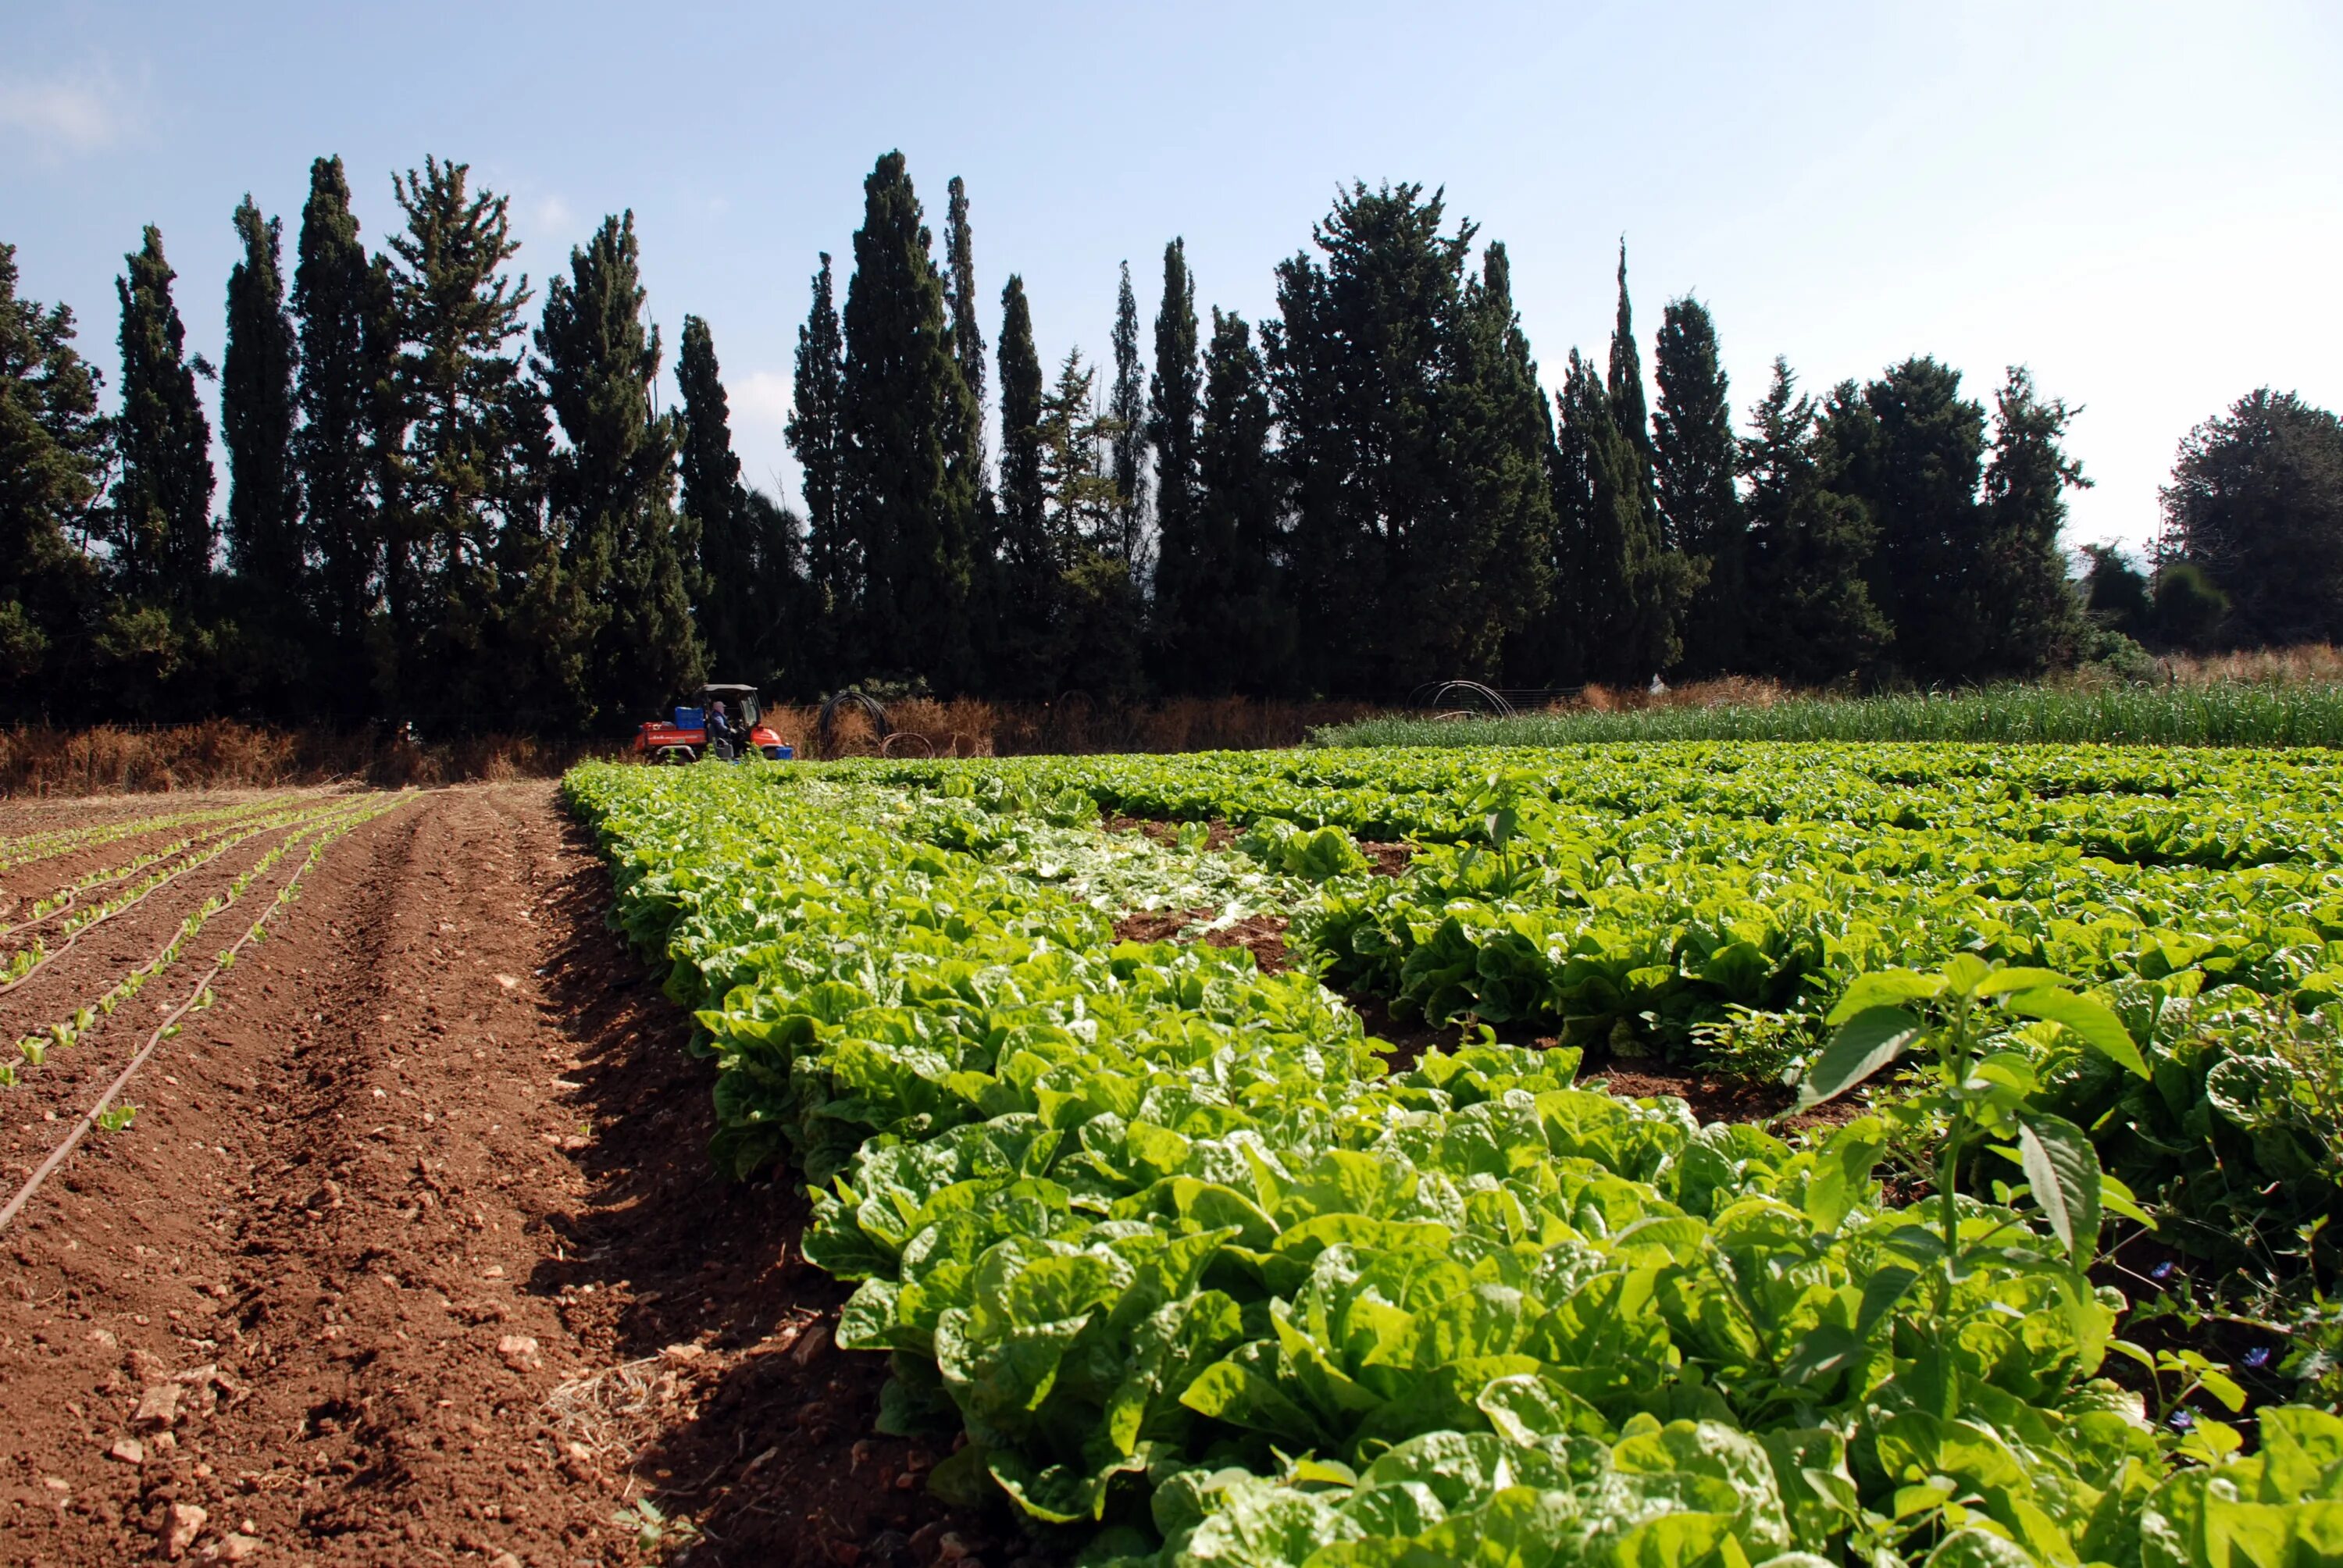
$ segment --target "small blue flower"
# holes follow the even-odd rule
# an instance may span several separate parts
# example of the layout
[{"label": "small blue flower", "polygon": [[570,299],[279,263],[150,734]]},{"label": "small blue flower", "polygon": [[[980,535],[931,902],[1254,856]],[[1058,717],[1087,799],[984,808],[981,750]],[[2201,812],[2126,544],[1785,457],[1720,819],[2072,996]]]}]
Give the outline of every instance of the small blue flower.
[{"label": "small blue flower", "polygon": [[2242,1360],[2243,1366],[2251,1370],[2259,1370],[2267,1366],[2271,1359],[2272,1352],[2269,1346],[2256,1346],[2247,1352]]},{"label": "small blue flower", "polygon": [[2168,1419],[2168,1424],[2177,1432],[2187,1432],[2192,1431],[2196,1423],[2195,1417],[2191,1412],[2184,1408],[2174,1412]]},{"label": "small blue flower", "polygon": [[2176,1266],[2172,1261],[2167,1260],[2156,1264],[2150,1271],[2150,1278],[2159,1282],[2168,1280],[2175,1273]]}]

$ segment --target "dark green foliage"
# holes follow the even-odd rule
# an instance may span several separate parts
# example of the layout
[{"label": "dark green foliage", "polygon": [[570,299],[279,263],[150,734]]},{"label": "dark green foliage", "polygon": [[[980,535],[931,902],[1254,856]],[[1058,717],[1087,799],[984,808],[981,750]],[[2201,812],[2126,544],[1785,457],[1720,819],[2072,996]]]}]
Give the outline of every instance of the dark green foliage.
[{"label": "dark green foliage", "polygon": [[306,554],[315,565],[313,608],[320,638],[324,689],[315,694],[322,709],[346,719],[357,716],[365,699],[366,636],[376,601],[380,550],[373,480],[379,468],[372,447],[377,383],[388,380],[387,292],[359,243],[341,159],[315,160],[298,242],[291,306],[298,334],[297,397],[301,420],[292,443]]},{"label": "dark green foliage", "polygon": [[1049,656],[1060,567],[1048,533],[1041,429],[1043,409],[1042,373],[1033,338],[1030,306],[1020,276],[1011,274],[1002,289],[1002,323],[998,342],[1002,449],[993,557],[994,603],[987,668],[994,689],[1008,696],[1033,697],[1056,689]]},{"label": "dark green foliage", "polygon": [[[698,558],[689,575],[696,618],[710,668],[724,680],[765,678],[745,673],[760,609],[748,500],[729,429],[729,405],[709,329],[704,319],[689,314],[683,319],[676,373],[685,409],[679,460],[683,514],[697,531]],[[779,607],[765,605],[761,613],[779,614]]]},{"label": "dark green foliage", "polygon": [[1587,679],[1613,684],[1641,684],[1675,665],[1683,653],[1680,630],[1686,606],[1699,583],[1697,568],[1683,555],[1665,549],[1659,536],[1658,515],[1644,485],[1649,468],[1629,429],[1616,418],[1605,385],[1574,350],[1558,401],[1560,415],[1554,505],[1561,543],[1556,550],[1558,579],[1564,586],[1555,611],[1567,626],[1549,640],[1557,657],[1545,673],[1547,680]]},{"label": "dark green foliage", "polygon": [[1164,247],[1162,294],[1154,322],[1154,361],[1150,384],[1145,437],[1154,455],[1156,542],[1151,623],[1157,678],[1167,689],[1196,690],[1201,661],[1207,657],[1196,632],[1209,611],[1204,600],[1210,571],[1199,518],[1198,439],[1202,391],[1194,280],[1187,266],[1183,240],[1176,237]]},{"label": "dark green foliage", "polygon": [[245,254],[230,274],[227,291],[227,333],[222,367],[222,435],[229,456],[231,482],[226,521],[229,568],[289,605],[300,604],[305,556],[297,528],[297,494],[293,464],[295,341],[281,268],[281,221],[264,218],[247,196],[234,216]]},{"label": "dark green foliage", "polygon": [[1215,309],[1205,358],[1204,394],[1196,446],[1198,558],[1204,578],[1190,600],[1195,606],[1189,679],[1176,689],[1210,694],[1277,695],[1292,690],[1296,660],[1296,619],[1282,566],[1284,501],[1282,476],[1271,447],[1274,419],[1264,365],[1243,317]]},{"label": "dark green foliage", "polygon": [[51,682],[78,677],[86,659],[82,626],[95,601],[95,571],[75,540],[90,528],[99,497],[110,427],[98,412],[99,377],[75,348],[72,312],[19,297],[15,246],[0,242],[0,715],[19,720],[77,709],[82,694],[52,690]]},{"label": "dark green foliage", "polygon": [[121,311],[122,406],[117,427],[121,469],[115,487],[108,528],[116,586],[126,598],[189,612],[201,601],[209,580],[215,538],[210,507],[216,482],[209,454],[211,429],[195,384],[202,361],[190,361],[185,352],[185,327],[172,297],[173,271],[165,258],[159,229],[147,226],[141,249],[126,256],[126,270],[116,285]]},{"label": "dark green foliage", "polygon": [[968,392],[970,405],[980,416],[966,431],[965,460],[980,475],[985,467],[984,435],[980,415],[986,392],[985,347],[979,324],[971,235],[964,182],[957,175],[949,181],[946,288],[950,308],[952,354]]},{"label": "dark green foliage", "polygon": [[1116,316],[1111,337],[1114,373],[1106,407],[1111,457],[1111,476],[1116,487],[1114,553],[1135,568],[1142,562],[1144,497],[1143,460],[1146,446],[1146,410],[1141,368],[1138,310],[1127,260],[1121,266]]},{"label": "dark green foliage", "polygon": [[1739,463],[1749,487],[1745,500],[1748,650],[1754,670],[1808,686],[1843,682],[1868,669],[1891,640],[1891,629],[1872,598],[1866,575],[1875,538],[1869,515],[1860,502],[1833,488],[1835,454],[1817,440],[1813,400],[1798,393],[1786,360],[1776,357],[1767,392],[1752,411],[1752,432],[1739,442]]},{"label": "dark green foliage", "polygon": [[1684,627],[1684,667],[1695,676],[1745,670],[1748,659],[1746,528],[1735,482],[1739,455],[1732,427],[1728,379],[1723,368],[1714,323],[1704,305],[1688,297],[1669,303],[1657,340],[1654,365],[1660,401],[1654,421],[1654,488],[1664,545],[1704,565],[1706,578],[1692,604]]},{"label": "dark green foliage", "polygon": [[693,618],[686,566],[697,545],[673,506],[680,420],[653,413],[649,396],[661,359],[659,334],[645,324],[639,246],[630,213],[606,218],[586,247],[572,249],[568,277],[555,276],[548,288],[535,367],[569,444],[553,458],[548,487],[565,580],[553,592],[569,618],[563,633],[579,639],[583,678],[574,692],[578,721],[654,716],[675,693],[690,689],[703,678],[706,656]]},{"label": "dark green foliage", "polygon": [[2196,566],[2228,602],[2228,616],[2218,635],[2225,644],[2250,646],[2343,640],[2343,421],[2298,397],[2263,387],[2241,398],[2224,414],[2197,426],[2182,443],[2170,484],[2163,490],[2163,557]]},{"label": "dark green foliage", "polygon": [[860,553],[864,569],[863,602],[845,641],[847,668],[909,675],[946,694],[963,689],[969,673],[969,591],[978,475],[953,445],[977,419],[967,384],[952,357],[943,286],[931,259],[931,238],[900,152],[882,156],[867,181],[864,224],[854,237],[856,265],[843,311],[844,367],[841,402],[844,531]]},{"label": "dark green foliage", "polygon": [[849,532],[844,506],[843,338],[835,306],[830,256],[824,252],[812,284],[809,317],[798,334],[791,414],[784,435],[799,463],[808,518],[807,569],[810,614],[815,623],[806,657],[815,683],[839,679],[844,631],[860,615],[862,558]]},{"label": "dark green foliage", "polygon": [[2134,638],[2148,634],[2151,607],[2148,578],[2124,550],[2113,545],[2087,544],[2081,547],[2087,564],[2082,588],[2084,609],[2096,623]]},{"label": "dark green foliage", "polygon": [[1502,324],[1511,324],[1510,301],[1495,295],[1469,297],[1463,274],[1474,231],[1470,224],[1445,235],[1443,201],[1412,185],[1371,191],[1356,184],[1312,233],[1323,260],[1302,253],[1278,266],[1280,322],[1264,333],[1267,362],[1292,486],[1292,590],[1299,614],[1300,685],[1322,691],[1399,696],[1423,683],[1461,675],[1492,674],[1494,651],[1521,632],[1537,598],[1536,582],[1519,583],[1520,561],[1500,554],[1520,537],[1521,517],[1479,509],[1499,495],[1519,496],[1519,461],[1543,462],[1538,425],[1508,392],[1522,372]]},{"label": "dark green foliage", "polygon": [[543,520],[544,477],[551,453],[543,397],[525,375],[518,344],[529,288],[504,270],[518,246],[510,236],[507,197],[468,189],[468,166],[433,159],[393,182],[407,226],[390,238],[390,327],[398,345],[388,397],[377,400],[389,640],[382,696],[391,711],[437,728],[513,728],[524,714],[533,722],[557,723],[576,702],[578,638],[558,597],[558,558]]},{"label": "dark green foliage", "polygon": [[1991,639],[1980,596],[1987,527],[1977,500],[1986,448],[1986,412],[1976,401],[1959,397],[1960,373],[1925,356],[1906,360],[1858,390],[1851,382],[1835,388],[1820,417],[1823,437],[1832,447],[1839,487],[1861,499],[1870,511],[1877,539],[1872,580],[1875,597],[1895,629],[1894,663],[1906,678],[1923,682],[1959,678],[1986,656]]},{"label": "dark green foliage", "polygon": [[1487,246],[1481,276],[1468,283],[1463,297],[1449,417],[1455,518],[1450,550],[1433,563],[1440,592],[1473,612],[1458,628],[1450,653],[1458,671],[1485,678],[1497,677],[1508,649],[1547,609],[1554,585],[1545,552],[1555,528],[1552,478],[1554,435],[1538,373],[1511,296],[1509,256],[1501,242]]},{"label": "dark green foliage", "polygon": [[2173,559],[2160,566],[2154,586],[2150,628],[2155,639],[2168,646],[2200,650],[2215,647],[2232,611],[2231,599],[2204,568],[2187,559]]},{"label": "dark green foliage", "polygon": [[2072,413],[2061,400],[2041,398],[2024,367],[2012,367],[1996,397],[1993,454],[1985,471],[1981,508],[1982,553],[1973,570],[1982,646],[1970,672],[2000,678],[2036,677],[2070,655],[2082,624],[2059,538],[2066,515],[2065,491],[2090,484],[2060,445]]}]

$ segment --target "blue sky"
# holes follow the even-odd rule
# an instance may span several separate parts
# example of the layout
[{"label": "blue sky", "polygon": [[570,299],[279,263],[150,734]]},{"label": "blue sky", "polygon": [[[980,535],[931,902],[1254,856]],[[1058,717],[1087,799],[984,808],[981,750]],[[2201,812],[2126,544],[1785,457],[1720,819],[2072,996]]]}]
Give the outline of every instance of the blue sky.
[{"label": "blue sky", "polygon": [[2045,391],[2083,406],[2071,443],[2097,487],[2076,499],[2073,538],[2145,538],[2175,445],[2191,425],[2263,383],[2342,407],[2343,6],[2326,4],[1331,5],[760,6],[409,4],[18,5],[0,29],[0,237],[16,244],[27,294],[73,305],[94,357],[113,365],[114,278],[146,221],[162,226],[194,347],[217,354],[233,207],[247,189],[295,230],[311,156],[339,152],[349,166],[366,239],[378,246],[391,220],[390,174],[434,153],[471,162],[476,178],[512,196],[523,267],[540,282],[608,210],[638,213],[652,311],[672,344],[684,312],[710,319],[750,478],[796,487],[781,437],[791,356],[818,252],[850,255],[864,175],[879,152],[900,146],[938,229],[950,176],[970,183],[980,287],[990,301],[1011,269],[1026,278],[1043,357],[1106,351],[1118,261],[1128,258],[1150,318],[1164,241],[1183,234],[1203,301],[1267,316],[1274,262],[1302,246],[1340,182],[1423,181],[1509,247],[1523,318],[1550,385],[1572,345],[1600,350],[1611,326],[1613,248],[1624,233],[1644,349],[1667,297],[1692,290],[1713,307],[1743,409],[1780,352],[1815,389],[1921,351],[1945,357],[1985,397],[2011,363],[2029,364]]}]

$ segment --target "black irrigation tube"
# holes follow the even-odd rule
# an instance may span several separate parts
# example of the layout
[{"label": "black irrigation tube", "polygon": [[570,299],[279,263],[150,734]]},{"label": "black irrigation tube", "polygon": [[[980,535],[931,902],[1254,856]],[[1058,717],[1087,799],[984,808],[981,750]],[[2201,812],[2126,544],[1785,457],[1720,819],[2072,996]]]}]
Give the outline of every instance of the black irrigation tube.
[{"label": "black irrigation tube", "polygon": [[66,1160],[110,1107],[115,1099],[185,1016],[203,1002],[214,980],[233,963],[244,948],[258,937],[267,920],[288,904],[302,878],[319,862],[325,850],[347,833],[405,803],[403,799],[380,811],[367,813],[343,825],[311,847],[309,855],[277,890],[276,898],[236,942],[223,951],[185,1000],[159,1022],[140,1050],[92,1105],[78,1117],[67,1133],[5,1206],[0,1206],[0,1231],[15,1220],[46,1181]]}]

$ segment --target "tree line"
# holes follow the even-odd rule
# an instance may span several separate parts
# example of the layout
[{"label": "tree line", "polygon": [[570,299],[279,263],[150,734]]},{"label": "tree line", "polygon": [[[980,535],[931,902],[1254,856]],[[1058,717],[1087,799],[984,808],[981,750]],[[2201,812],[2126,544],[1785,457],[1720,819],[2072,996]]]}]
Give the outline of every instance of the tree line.
[{"label": "tree line", "polygon": [[[1272,319],[1202,307],[1181,239],[1167,244],[1151,333],[1126,264],[1105,362],[1041,357],[1021,277],[980,294],[965,185],[950,181],[941,257],[900,154],[872,168],[844,283],[822,255],[798,343],[788,441],[801,467],[801,510],[743,482],[710,327],[685,315],[675,351],[679,408],[655,406],[665,345],[649,313],[632,214],[607,217],[538,292],[516,271],[507,201],[436,157],[392,180],[401,226],[374,252],[361,241],[341,160],[317,159],[288,268],[281,222],[241,203],[221,365],[189,354],[161,235],[150,226],[118,280],[120,381],[111,413],[67,309],[19,298],[14,247],[0,244],[0,713],[10,719],[255,717],[297,722],[564,730],[623,729],[710,675],[805,697],[854,684],[1017,699],[1217,695],[1396,697],[1451,678],[1544,689],[1732,673],[1864,687],[2023,678],[2078,660],[2137,661],[2146,647],[2343,639],[2343,426],[2290,395],[2257,391],[2184,441],[2148,560],[2095,547],[2078,580],[2060,543],[2068,491],[2088,482],[2063,446],[2074,410],[2013,367],[1986,402],[1964,394],[1960,372],[1925,356],[1812,394],[1783,361],[1737,424],[1711,312],[1689,295],[1664,307],[1647,386],[1621,246],[1615,324],[1602,358],[1571,350],[1550,394],[1513,303],[1508,253],[1419,186],[1350,186],[1277,273]],[[216,382],[228,492],[218,511],[205,382]]]}]

